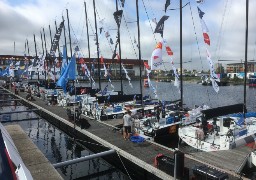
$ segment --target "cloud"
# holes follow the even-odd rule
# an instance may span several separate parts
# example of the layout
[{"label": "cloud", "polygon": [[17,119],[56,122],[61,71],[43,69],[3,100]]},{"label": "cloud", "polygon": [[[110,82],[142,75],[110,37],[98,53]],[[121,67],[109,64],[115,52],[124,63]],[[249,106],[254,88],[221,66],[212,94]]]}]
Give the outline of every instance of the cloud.
[{"label": "cloud", "polygon": [[[15,40],[15,51],[16,55],[23,55],[25,49],[24,44],[28,38],[31,55],[35,55],[33,36],[35,33],[38,52],[42,52],[40,32],[44,26],[46,37],[47,49],[50,50],[50,39],[49,26],[50,24],[53,38],[55,32],[55,19],[58,25],[62,20],[62,15],[66,20],[66,9],[68,9],[70,18],[72,49],[78,44],[85,58],[88,56],[84,3],[78,0],[69,1],[67,0],[49,0],[21,1],[15,4],[14,1],[5,0],[0,2],[0,21],[1,25],[0,32],[1,41],[0,48],[0,54],[14,54],[14,49],[13,45]],[[212,55],[212,59],[216,62],[220,59],[232,59],[237,60],[244,59],[245,35],[245,5],[244,1],[222,1],[207,1],[199,7],[205,12],[204,19],[209,29],[209,34],[211,41],[211,46],[208,48]],[[201,27],[197,11],[197,5],[195,1],[190,1],[192,13],[189,5],[183,8],[183,24],[182,35],[183,61],[193,61],[184,65],[188,69],[209,70],[206,58],[205,47],[203,40]],[[157,18],[158,21],[164,14],[164,2],[155,0],[139,2],[140,24],[141,51],[142,59],[149,60],[156,43],[161,40],[160,34],[152,34],[156,25],[147,19]],[[126,1],[121,27],[121,38],[122,58],[138,59],[138,49],[134,43],[134,36],[138,42],[136,16],[136,2]],[[180,61],[180,37],[179,10],[169,11],[165,14],[171,17],[165,23],[164,36],[174,53],[173,59],[176,64]],[[96,1],[96,18],[99,27],[99,20],[104,19],[104,30],[109,32],[115,43],[117,32],[117,27],[113,15],[116,9],[114,0]],[[255,59],[255,48],[256,34],[254,33],[256,26],[253,22],[255,2],[250,2],[249,27],[249,36],[248,59]],[[95,31],[93,1],[86,1],[89,24],[89,28],[91,57],[96,57],[96,47],[94,39]],[[109,40],[103,34],[99,38],[99,44],[102,55],[106,58],[111,58],[114,46],[109,44]],[[174,1],[168,8],[179,8],[178,2]],[[168,56],[164,54],[163,59],[168,62],[170,61]],[[62,36],[60,43],[61,47],[65,42]],[[67,20],[65,21],[67,33]],[[66,33],[68,43],[69,43],[68,36]],[[167,68],[171,67],[166,63]]]}]

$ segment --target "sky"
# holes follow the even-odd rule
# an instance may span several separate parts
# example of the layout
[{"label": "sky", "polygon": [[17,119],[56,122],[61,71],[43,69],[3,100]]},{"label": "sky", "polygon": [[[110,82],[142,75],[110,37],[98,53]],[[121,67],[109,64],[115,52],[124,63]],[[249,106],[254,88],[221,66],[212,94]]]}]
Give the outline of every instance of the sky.
[{"label": "sky", "polygon": [[[95,41],[93,40],[95,36],[95,26],[93,6],[93,0],[21,0],[0,0],[0,39],[1,37],[0,52],[1,55],[24,55],[25,51],[25,43],[27,38],[29,43],[30,55],[35,56],[35,52],[33,34],[36,36],[37,52],[42,54],[42,43],[40,33],[45,29],[47,50],[51,49],[49,27],[50,24],[53,37],[55,33],[55,20],[59,26],[64,15],[66,29],[67,31],[67,16],[66,9],[68,9],[71,29],[71,34],[72,50],[78,45],[81,52],[84,57],[88,57],[88,53],[85,14],[84,2],[86,2],[89,26],[90,43],[91,57],[97,57]],[[183,8],[182,25],[182,52],[183,68],[208,71],[209,67],[206,57],[206,48],[210,51],[213,63],[231,63],[240,62],[245,59],[245,40],[246,0],[205,0],[200,5],[194,0],[182,0],[183,5],[190,1],[188,5]],[[171,0],[171,4],[165,14],[164,7],[166,0],[139,0],[140,41],[141,47],[141,55],[142,59],[150,60],[151,55],[157,43],[162,40],[160,34],[153,34],[156,24],[151,20],[155,17],[158,22],[163,15],[169,16],[164,25],[164,37],[174,54],[172,58],[176,67],[179,68],[180,56],[180,21],[179,0]],[[139,55],[134,39],[138,42],[137,26],[136,19],[136,0],[126,0],[123,10],[124,11],[120,29],[120,36],[121,43],[122,59],[138,59]],[[96,17],[98,28],[102,26],[105,32],[108,31],[114,42],[116,41],[117,27],[113,14],[116,10],[115,0],[95,0],[96,8]],[[251,0],[249,6],[248,51],[248,60],[255,60],[256,38],[256,23],[252,22],[256,15],[256,2]],[[114,45],[110,45],[104,34],[100,35],[98,29],[100,53],[104,58],[111,58],[113,53]],[[197,6],[205,13],[203,18],[209,30],[208,34],[211,41],[210,47],[203,42],[202,30],[197,10]],[[169,70],[171,60],[163,50],[164,69]],[[64,44],[63,31],[60,42],[61,48]],[[218,60],[234,60],[223,62]],[[103,20],[104,23],[98,23]],[[69,45],[68,52],[70,56]]]}]

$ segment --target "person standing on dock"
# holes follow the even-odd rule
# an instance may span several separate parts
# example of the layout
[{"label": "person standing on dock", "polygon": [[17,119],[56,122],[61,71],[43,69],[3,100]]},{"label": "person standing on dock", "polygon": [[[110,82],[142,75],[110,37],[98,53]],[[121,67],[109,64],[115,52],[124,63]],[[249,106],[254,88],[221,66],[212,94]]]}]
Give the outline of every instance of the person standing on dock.
[{"label": "person standing on dock", "polygon": [[128,110],[123,117],[123,125],[124,129],[123,136],[125,140],[129,139],[130,137],[132,122],[131,112],[132,111]]}]

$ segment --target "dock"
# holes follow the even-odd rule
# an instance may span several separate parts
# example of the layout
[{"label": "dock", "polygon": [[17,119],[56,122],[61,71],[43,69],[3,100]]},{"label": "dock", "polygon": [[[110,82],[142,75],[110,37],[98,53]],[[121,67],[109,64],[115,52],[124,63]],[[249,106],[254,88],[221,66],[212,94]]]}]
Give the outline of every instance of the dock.
[{"label": "dock", "polygon": [[14,143],[17,148],[20,155],[24,163],[30,172],[34,180],[43,180],[47,179],[56,180],[61,180],[63,179],[57,171],[52,165],[49,161],[44,155],[31,140],[19,125],[7,125],[5,127],[14,142]]},{"label": "dock", "polygon": [[[37,108],[40,115],[45,119],[66,133],[77,138],[78,141],[85,142],[91,141],[102,145],[102,147],[90,145],[91,150],[96,153],[106,150],[113,149],[117,152],[116,156],[109,158],[105,158],[112,164],[126,171],[130,172],[135,171],[140,174],[135,175],[141,179],[175,179],[170,175],[154,166],[154,158],[159,154],[163,154],[174,158],[174,149],[169,148],[150,141],[146,141],[142,143],[135,143],[123,140],[122,134],[118,131],[113,131],[113,127],[118,123],[111,121],[99,121],[88,118],[87,119],[91,126],[87,129],[83,129],[72,122],[68,120],[68,116],[65,108],[58,106],[52,106],[46,105],[46,102],[39,98],[35,97],[36,101],[27,101],[25,98],[27,93],[20,92],[18,96],[13,93],[13,97],[22,99],[23,103],[31,108]],[[192,167],[206,165],[229,175],[229,179],[235,179],[239,178],[239,171],[246,160],[250,151],[250,150],[240,149],[240,153],[233,151],[227,151],[230,157],[235,157],[241,160],[237,161],[231,158],[226,158],[225,153],[214,152],[210,153],[199,152],[190,154],[185,154],[184,166],[189,169],[189,177],[192,177]],[[215,159],[216,157],[215,163],[210,159],[214,153],[216,154]],[[233,163],[233,166],[229,165]],[[120,159],[122,163],[120,164]]]}]

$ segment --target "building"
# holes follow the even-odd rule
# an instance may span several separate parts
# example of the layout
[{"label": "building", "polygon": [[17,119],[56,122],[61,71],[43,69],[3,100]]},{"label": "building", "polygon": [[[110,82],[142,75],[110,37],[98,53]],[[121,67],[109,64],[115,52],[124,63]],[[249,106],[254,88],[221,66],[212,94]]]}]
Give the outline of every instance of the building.
[{"label": "building", "polygon": [[[15,64],[20,61],[20,69],[24,69],[25,68],[25,64],[29,63],[29,65],[32,65],[32,61],[28,61],[33,59],[34,57],[30,56],[26,56],[26,57],[22,56],[4,55],[0,55],[0,71],[3,70],[13,62],[13,64]],[[122,63],[127,72],[130,77],[139,77],[140,75],[140,64],[141,64],[142,76],[146,76],[146,70],[145,70],[143,62],[148,61],[146,60],[141,60],[144,61],[140,63],[138,60],[134,59],[124,59],[123,58]],[[120,75],[120,65],[119,60],[115,59],[108,59],[104,58],[104,62],[108,70],[111,77],[119,79]],[[91,71],[91,72],[94,76],[98,76],[98,62],[97,58],[83,58],[83,61]],[[76,58],[77,64],[77,69],[78,75],[82,76],[83,74],[82,68],[80,63],[80,59]],[[100,67],[101,71],[104,71],[104,66],[102,62],[101,64],[101,59],[99,59]],[[31,75],[31,76],[35,76],[37,73],[35,72],[37,68],[33,68]],[[46,64],[52,67],[52,60],[47,60]],[[57,68],[59,68],[61,63],[61,58],[58,63],[56,65]],[[122,67],[121,66],[123,77],[125,77],[125,73]],[[35,60],[33,66],[36,66],[36,62]],[[101,73],[101,75],[104,74],[105,73]]]},{"label": "building", "polygon": [[[244,76],[244,63],[234,63],[230,64],[227,64],[226,71],[228,75],[228,77],[232,78],[237,77],[243,78]],[[247,78],[251,75],[253,75],[256,69],[255,70],[256,66],[256,63],[254,62],[247,62]]]}]

